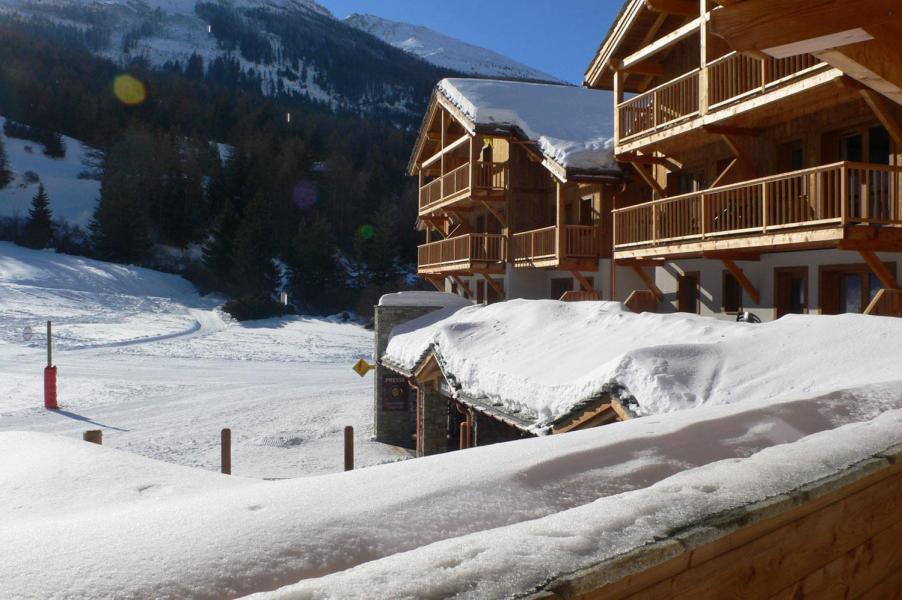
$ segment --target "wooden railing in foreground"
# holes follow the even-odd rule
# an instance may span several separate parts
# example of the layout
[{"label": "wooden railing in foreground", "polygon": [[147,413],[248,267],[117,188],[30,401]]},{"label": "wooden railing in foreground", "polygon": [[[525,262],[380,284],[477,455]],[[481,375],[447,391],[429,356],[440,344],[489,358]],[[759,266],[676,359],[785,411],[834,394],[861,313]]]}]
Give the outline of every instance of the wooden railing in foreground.
[{"label": "wooden railing in foreground", "polygon": [[883,316],[902,317],[902,290],[898,289],[881,289],[867,308],[864,314],[876,316]]},{"label": "wooden railing in foreground", "polygon": [[631,312],[639,314],[647,312],[653,313],[657,312],[658,301],[654,294],[648,290],[635,290],[630,295],[624,304]]},{"label": "wooden railing in foreground", "polygon": [[[768,58],[763,60],[732,52],[707,64],[708,77],[707,96],[709,110],[744,96],[763,92],[819,64],[819,60],[808,54],[779,59]],[[617,106],[621,140],[672,125],[686,118],[699,115],[701,108],[700,98],[701,88],[700,77],[701,69],[696,69],[686,74],[627,100]]]},{"label": "wooden railing in foreground", "polygon": [[599,301],[601,298],[599,292],[595,291],[567,291],[561,296],[560,301],[565,302]]},{"label": "wooden railing in foreground", "polygon": [[843,162],[710,189],[620,209],[614,211],[615,249],[701,239],[727,235],[764,233],[785,229],[836,226],[857,223],[892,225],[902,225],[902,167]]},{"label": "wooden railing in foreground", "polygon": [[477,262],[490,263],[507,261],[507,248],[505,236],[498,234],[468,234],[418,246],[418,264],[420,268],[449,267]]},{"label": "wooden railing in foreground", "polygon": [[491,191],[507,189],[509,168],[507,162],[478,162],[473,164],[473,182],[470,181],[470,163],[466,163],[454,169],[443,176],[431,181],[420,188],[419,199],[419,206],[421,210],[472,188]]},{"label": "wooden railing in foreground", "polygon": [[[511,239],[511,255],[514,262],[528,262],[552,259],[558,256],[557,247],[557,234],[558,230],[556,226],[551,226],[540,229],[514,234]],[[596,226],[566,225],[564,235],[564,246],[559,256],[566,258],[594,258],[598,256],[598,238]]]}]

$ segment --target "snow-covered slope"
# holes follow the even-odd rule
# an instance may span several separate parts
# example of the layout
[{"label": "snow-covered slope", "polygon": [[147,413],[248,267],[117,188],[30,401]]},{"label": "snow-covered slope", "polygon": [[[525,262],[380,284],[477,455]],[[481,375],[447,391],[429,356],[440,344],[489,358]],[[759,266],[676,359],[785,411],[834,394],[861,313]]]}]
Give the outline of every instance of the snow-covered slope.
[{"label": "snow-covered slope", "polygon": [[86,179],[78,175],[96,172],[98,166],[96,152],[73,138],[62,137],[66,148],[66,157],[58,159],[45,156],[41,144],[32,141],[6,137],[3,133],[4,118],[0,116],[0,132],[15,179],[0,191],[0,217],[14,217],[27,218],[31,202],[38,189],[39,183],[43,183],[48,193],[54,218],[62,219],[84,228],[89,224],[99,197],[100,183],[97,179]]},{"label": "snow-covered slope", "polygon": [[354,14],[346,18],[347,23],[356,28],[369,33],[390,44],[436,65],[466,74],[507,79],[513,79],[549,82],[561,82],[558,78],[528,66],[491,50],[470,44],[437,32],[429,28],[391,20],[368,14]]},{"label": "snow-covered slope", "polygon": [[[174,275],[44,251],[33,251],[0,241],[0,430],[33,430],[79,437],[85,429],[103,428],[107,445],[161,460],[213,470],[218,469],[219,429],[234,428],[234,473],[258,477],[293,477],[341,470],[343,426],[354,425],[358,440],[357,461],[361,466],[404,457],[403,452],[371,442],[371,380],[360,379],[350,368],[356,361],[371,354],[372,333],[356,325],[295,316],[239,325],[218,309],[218,300],[200,297],[189,282]],[[42,407],[42,370],[45,363],[45,321],[54,322],[54,361],[58,368],[61,411],[48,413]]]}]

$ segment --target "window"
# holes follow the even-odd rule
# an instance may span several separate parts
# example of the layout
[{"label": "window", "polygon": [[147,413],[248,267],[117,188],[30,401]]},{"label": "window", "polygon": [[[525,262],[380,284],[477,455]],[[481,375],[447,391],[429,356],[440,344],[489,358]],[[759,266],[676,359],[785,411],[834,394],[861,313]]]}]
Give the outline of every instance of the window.
[{"label": "window", "polygon": [[723,271],[723,290],[722,311],[726,313],[736,313],[740,312],[742,308],[743,290],[738,280],[728,271]]},{"label": "window", "polygon": [[573,279],[569,277],[564,278],[553,278],[551,281],[551,299],[558,300],[562,297],[564,293],[573,290]]},{"label": "window", "polygon": [[[822,314],[863,313],[883,286],[879,279],[874,275],[865,264],[821,267],[820,272],[820,299]],[[892,272],[896,273],[896,267],[894,263],[886,263],[886,267]]]},{"label": "window", "polygon": [[792,268],[780,268],[775,270],[775,287],[774,285],[776,318],[779,318],[787,314],[807,314],[809,309],[808,290],[808,267],[794,267]]},{"label": "window", "polygon": [[592,197],[581,198],[580,205],[579,224],[585,226],[589,226],[593,224],[593,201]]},{"label": "window", "polygon": [[486,283],[483,279],[479,279],[476,283],[476,303],[481,304],[485,303],[486,299]]},{"label": "window", "polygon": [[686,273],[678,277],[678,305],[677,310],[680,312],[698,314],[700,297],[699,288],[699,273]]}]

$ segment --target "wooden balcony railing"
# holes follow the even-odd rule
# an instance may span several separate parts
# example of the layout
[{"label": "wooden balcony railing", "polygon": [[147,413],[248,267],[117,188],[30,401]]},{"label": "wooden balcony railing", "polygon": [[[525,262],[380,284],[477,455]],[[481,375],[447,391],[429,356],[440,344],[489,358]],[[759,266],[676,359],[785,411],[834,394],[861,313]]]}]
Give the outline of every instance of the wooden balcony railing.
[{"label": "wooden balcony railing", "polygon": [[481,191],[492,191],[503,190],[507,188],[509,170],[507,162],[491,163],[478,162],[473,165],[473,182],[470,181],[470,164],[466,163],[458,167],[441,177],[429,182],[420,188],[419,199],[419,209],[423,210],[457,195],[475,188]]},{"label": "wooden balcony railing", "polygon": [[731,101],[746,95],[763,91],[770,86],[819,64],[819,59],[807,54],[794,56],[782,59],[767,58],[763,60],[733,52],[708,64],[709,98],[709,108],[715,108],[720,104]]},{"label": "wooden balcony railing", "polygon": [[620,121],[620,138],[626,138],[670,124],[699,113],[699,74],[701,70],[697,69],[687,74],[628,100],[618,106],[618,117]]},{"label": "wooden balcony railing", "polygon": [[902,167],[843,162],[710,189],[615,210],[614,215],[615,250],[731,235],[762,233],[776,230],[839,226],[860,223],[890,225],[902,225]]},{"label": "wooden balcony railing", "polygon": [[[745,96],[765,92],[770,88],[819,64],[819,60],[810,55],[802,55],[781,59],[758,59],[733,52],[708,64],[708,85],[707,94],[709,110]],[[618,105],[617,112],[621,141],[626,139],[670,126],[700,113],[700,68],[634,97]]]},{"label": "wooden balcony railing", "polygon": [[[558,228],[554,225],[540,229],[514,234],[511,239],[511,258],[516,263],[530,263],[558,258],[557,237]],[[564,247],[561,253],[561,258],[596,258],[598,254],[597,228],[593,226],[565,225]]]},{"label": "wooden balcony railing", "polygon": [[505,236],[498,234],[468,234],[418,246],[418,265],[420,269],[450,268],[470,265],[474,263],[502,263],[507,261],[507,246]]}]

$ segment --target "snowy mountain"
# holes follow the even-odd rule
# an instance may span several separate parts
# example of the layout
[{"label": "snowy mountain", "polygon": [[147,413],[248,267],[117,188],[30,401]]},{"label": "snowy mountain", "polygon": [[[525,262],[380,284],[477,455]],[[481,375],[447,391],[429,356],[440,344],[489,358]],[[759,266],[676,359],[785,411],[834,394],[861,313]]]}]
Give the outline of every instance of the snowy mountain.
[{"label": "snowy mountain", "polygon": [[354,14],[344,20],[351,26],[371,34],[391,45],[423,59],[435,65],[470,75],[560,83],[559,79],[549,74],[530,67],[491,50],[463,42],[425,27],[390,20],[367,14]]},{"label": "snowy mountain", "polygon": [[202,75],[214,68],[220,73],[237,73],[257,81],[261,92],[271,96],[289,96],[325,104],[334,110],[366,114],[381,113],[411,117],[421,113],[434,82],[449,73],[335,19],[328,10],[312,0],[111,0],[89,3],[79,0],[0,0],[0,23],[37,35],[65,39],[125,67],[137,61],[153,68],[187,70],[189,65]]}]

